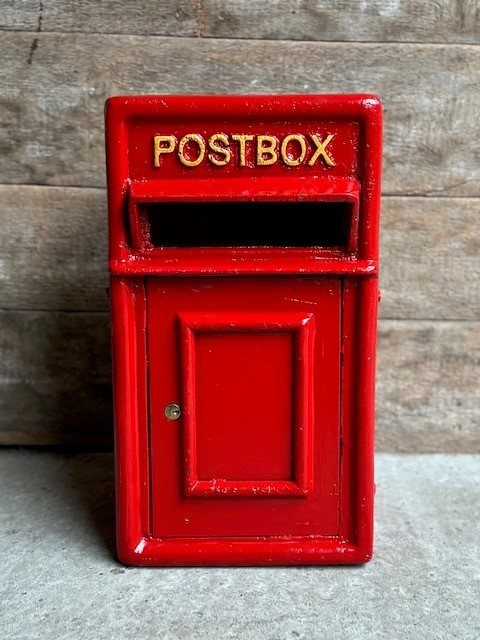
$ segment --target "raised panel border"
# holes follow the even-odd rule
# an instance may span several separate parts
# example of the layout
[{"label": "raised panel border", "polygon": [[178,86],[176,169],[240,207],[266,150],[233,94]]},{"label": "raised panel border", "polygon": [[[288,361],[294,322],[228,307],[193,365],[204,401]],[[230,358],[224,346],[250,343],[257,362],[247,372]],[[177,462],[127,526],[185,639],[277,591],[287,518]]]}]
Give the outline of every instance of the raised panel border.
[{"label": "raised panel border", "polygon": [[[182,352],[183,431],[184,492],[186,496],[199,498],[240,497],[294,497],[305,498],[310,494],[313,486],[313,459],[312,455],[313,437],[313,351],[315,324],[313,315],[302,312],[266,312],[257,310],[250,312],[191,312],[178,314]],[[214,478],[207,480],[198,478],[195,413],[195,335],[202,333],[233,333],[238,332],[287,332],[293,334],[293,352],[292,356],[293,376],[293,480],[237,480]]]}]

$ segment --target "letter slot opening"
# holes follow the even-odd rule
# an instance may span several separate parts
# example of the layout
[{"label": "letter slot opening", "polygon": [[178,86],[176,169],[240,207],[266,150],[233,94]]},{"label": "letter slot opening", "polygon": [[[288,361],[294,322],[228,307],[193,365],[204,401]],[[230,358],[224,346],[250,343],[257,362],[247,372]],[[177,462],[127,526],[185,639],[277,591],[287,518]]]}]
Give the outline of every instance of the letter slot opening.
[{"label": "letter slot opening", "polygon": [[144,229],[149,235],[150,245],[157,248],[246,247],[272,247],[325,248],[352,251],[356,234],[356,203],[343,201],[310,201],[296,202],[258,201],[254,202],[216,201],[212,202],[179,202],[139,203],[139,218],[144,221]]}]

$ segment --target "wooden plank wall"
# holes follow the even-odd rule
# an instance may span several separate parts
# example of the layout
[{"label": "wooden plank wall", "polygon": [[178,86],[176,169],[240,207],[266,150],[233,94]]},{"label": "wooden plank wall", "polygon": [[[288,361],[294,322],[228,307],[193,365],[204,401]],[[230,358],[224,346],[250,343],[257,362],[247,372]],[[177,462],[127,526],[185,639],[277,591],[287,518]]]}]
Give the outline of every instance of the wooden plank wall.
[{"label": "wooden plank wall", "polygon": [[480,3],[476,0],[325,0],[264,0],[132,1],[60,0],[3,0],[0,6],[0,218],[0,444],[104,446],[112,442],[106,254],[107,235],[104,186],[103,105],[108,95],[144,93],[265,93],[378,92],[385,106],[385,151],[382,244],[382,299],[379,338],[377,445],[383,451],[480,451],[479,353],[480,85]]}]

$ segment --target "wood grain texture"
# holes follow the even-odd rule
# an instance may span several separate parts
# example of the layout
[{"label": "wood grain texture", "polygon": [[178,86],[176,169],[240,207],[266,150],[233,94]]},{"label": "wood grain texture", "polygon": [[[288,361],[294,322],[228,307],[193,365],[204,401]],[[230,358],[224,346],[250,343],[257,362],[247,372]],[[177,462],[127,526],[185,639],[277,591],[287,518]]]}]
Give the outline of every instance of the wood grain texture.
[{"label": "wood grain texture", "polygon": [[[112,444],[112,434],[108,314],[102,313],[13,312],[0,312],[0,444],[57,445],[97,446]],[[478,386],[480,349],[478,323],[472,322],[384,321],[380,323],[377,413],[377,449],[384,451],[480,451],[480,400]]]},{"label": "wood grain texture", "polygon": [[[87,189],[0,185],[0,226],[9,231],[0,235],[0,280],[0,309],[107,310],[107,232],[106,195],[103,189]],[[441,319],[480,319],[480,264],[479,255],[480,199],[384,197],[382,208],[382,260],[381,283],[382,294],[381,315],[386,318]]]},{"label": "wood grain texture", "polygon": [[382,204],[381,233],[381,267],[380,284],[382,295],[380,313],[383,318],[442,319],[480,319],[480,199],[470,198],[410,198],[384,197]]},{"label": "wood grain texture", "polygon": [[365,2],[358,0],[293,0],[286,2],[263,0],[252,2],[247,0],[206,0],[204,5],[202,34],[217,37],[232,37],[319,41],[326,40],[334,41],[397,42],[478,43],[480,38],[480,5],[477,0],[371,0]]},{"label": "wood grain texture", "polygon": [[108,267],[107,262],[108,246],[106,200],[106,192],[102,189],[57,188],[44,187],[0,185],[0,226],[9,233],[0,233],[0,282],[0,309],[62,310],[107,310]]},{"label": "wood grain texture", "polygon": [[2,0],[0,7],[0,29],[18,31],[65,32],[179,36],[198,36],[199,14],[197,2],[189,0],[111,0],[32,0]]},{"label": "wood grain texture", "polygon": [[290,0],[286,2],[267,0],[204,0],[200,2],[191,0],[131,0],[127,3],[117,0],[102,2],[95,0],[3,0],[0,9],[0,28],[7,30],[35,30],[39,24],[42,31],[145,35],[201,36],[208,37],[329,41],[478,43],[480,38],[480,5],[478,0],[372,0],[367,2],[346,0]]},{"label": "wood grain texture", "polygon": [[108,35],[21,33],[3,32],[0,36],[0,82],[3,88],[0,104],[2,115],[0,131],[0,178],[1,182],[90,186],[104,186],[103,103],[108,96],[118,94],[149,93],[200,93],[377,92],[383,100],[385,108],[385,149],[384,192],[389,194],[480,196],[479,128],[480,48],[466,45],[353,44],[147,37]]},{"label": "wood grain texture", "polygon": [[480,49],[472,45],[480,43],[480,5],[478,0],[373,0],[366,2],[291,0],[287,3],[267,0],[138,1],[4,0],[0,5],[0,183],[0,210],[0,401],[0,444],[112,446],[112,413],[106,253],[107,241],[104,176],[103,103],[109,95],[147,93],[276,93],[377,92],[385,106],[385,152],[381,282],[383,297],[380,313],[377,418],[377,449],[384,451],[480,451],[479,342],[480,101]]},{"label": "wood grain texture", "polygon": [[107,314],[88,313],[16,312],[1,311],[0,316],[0,444],[57,445],[75,445],[96,446],[112,443],[112,416],[109,318]]},{"label": "wood grain texture", "polygon": [[480,375],[480,323],[474,322],[382,321],[379,326],[377,388],[377,446],[379,450],[405,452],[480,451],[480,387],[478,383]]}]

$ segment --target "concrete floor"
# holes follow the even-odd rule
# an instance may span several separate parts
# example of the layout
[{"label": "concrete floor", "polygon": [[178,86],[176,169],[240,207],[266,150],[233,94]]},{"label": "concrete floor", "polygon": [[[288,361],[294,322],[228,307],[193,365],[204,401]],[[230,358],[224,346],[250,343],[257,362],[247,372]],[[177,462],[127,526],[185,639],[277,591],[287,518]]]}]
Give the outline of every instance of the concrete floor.
[{"label": "concrete floor", "polygon": [[153,639],[272,640],[353,640],[361,638],[392,640],[480,639],[480,456],[416,455],[377,455],[377,535],[374,561],[362,567],[298,568],[131,569],[118,564],[114,558],[113,463],[109,454],[67,455],[16,450],[0,451],[0,639],[93,640]]}]

